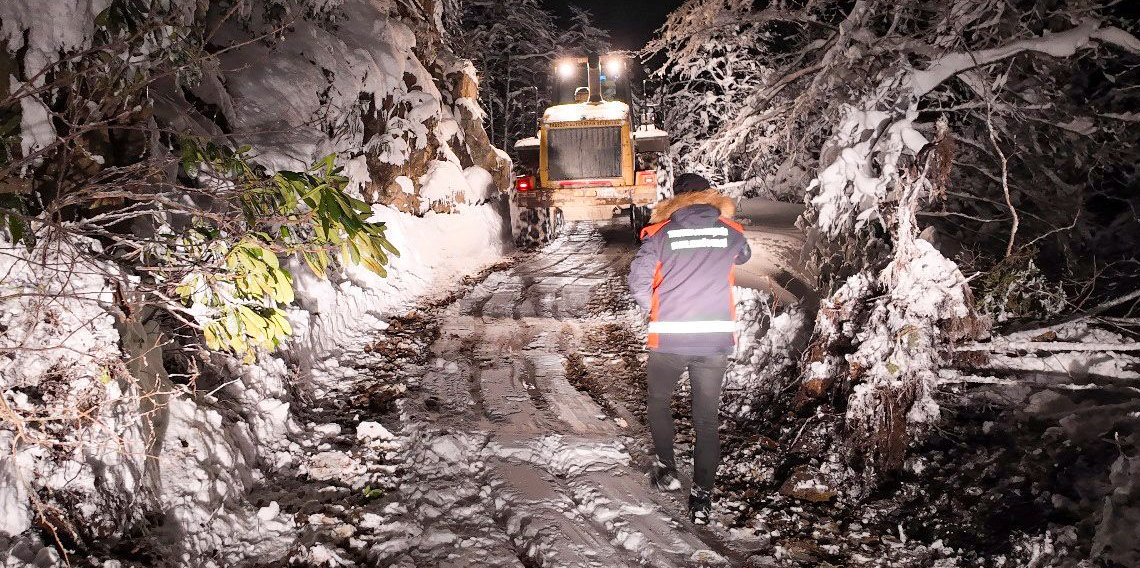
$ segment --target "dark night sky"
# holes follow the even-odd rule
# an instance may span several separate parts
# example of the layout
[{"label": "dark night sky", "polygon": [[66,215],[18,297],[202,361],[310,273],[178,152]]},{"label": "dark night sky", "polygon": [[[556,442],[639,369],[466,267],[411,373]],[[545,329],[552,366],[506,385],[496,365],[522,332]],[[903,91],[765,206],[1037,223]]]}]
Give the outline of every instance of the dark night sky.
[{"label": "dark night sky", "polygon": [[544,0],[545,5],[562,15],[569,15],[568,5],[573,4],[590,11],[594,16],[596,26],[611,31],[615,48],[636,50],[642,48],[653,35],[653,31],[663,24],[668,13],[681,4],[683,0],[576,0],[572,2],[561,2],[554,0]]}]

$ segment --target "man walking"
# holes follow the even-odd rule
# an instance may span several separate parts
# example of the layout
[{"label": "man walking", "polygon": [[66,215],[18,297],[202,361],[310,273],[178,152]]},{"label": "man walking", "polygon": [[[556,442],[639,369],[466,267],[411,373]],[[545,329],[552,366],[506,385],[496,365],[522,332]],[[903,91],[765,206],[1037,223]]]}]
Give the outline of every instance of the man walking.
[{"label": "man walking", "polygon": [[670,408],[673,391],[686,369],[691,382],[693,422],[696,435],[693,484],[689,499],[690,518],[699,525],[708,522],[715,476],[720,458],[718,415],[720,393],[729,355],[735,344],[735,309],[733,290],[735,266],[747,262],[752,254],[741,226],[730,219],[736,210],[733,200],[712,189],[708,180],[691,172],[678,177],[674,185],[674,198],[659,203],[642,235],[642,245],[632,263],[627,283],[638,304],[649,313],[648,418],[657,460],[651,472],[652,483],[662,491],[680,490],[674,455],[674,424]]}]

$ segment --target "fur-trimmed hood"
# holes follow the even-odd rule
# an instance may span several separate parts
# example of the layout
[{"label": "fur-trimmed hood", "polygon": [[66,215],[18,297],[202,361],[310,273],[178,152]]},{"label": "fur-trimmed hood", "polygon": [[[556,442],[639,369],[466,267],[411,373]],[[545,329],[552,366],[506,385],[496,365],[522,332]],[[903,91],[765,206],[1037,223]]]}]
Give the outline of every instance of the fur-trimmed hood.
[{"label": "fur-trimmed hood", "polygon": [[735,203],[733,199],[722,194],[714,189],[700,191],[683,193],[674,197],[658,203],[651,216],[650,223],[655,224],[669,219],[674,213],[683,208],[695,205],[710,205],[719,209],[722,217],[732,218],[735,213]]}]

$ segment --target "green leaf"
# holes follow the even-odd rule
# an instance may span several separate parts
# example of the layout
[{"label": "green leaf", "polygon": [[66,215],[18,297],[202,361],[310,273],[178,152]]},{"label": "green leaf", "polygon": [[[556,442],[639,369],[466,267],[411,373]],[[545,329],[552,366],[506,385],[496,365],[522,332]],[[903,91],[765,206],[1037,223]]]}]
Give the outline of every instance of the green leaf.
[{"label": "green leaf", "polygon": [[381,246],[394,256],[399,257],[400,255],[399,251],[384,237],[377,237],[378,240]]},{"label": "green leaf", "polygon": [[243,324],[244,332],[256,341],[261,342],[268,341],[269,337],[266,331],[267,326],[265,318],[254,312],[249,308],[245,306],[238,306],[236,311]]},{"label": "green leaf", "polygon": [[349,197],[350,202],[354,209],[361,214],[367,216],[371,216],[372,212],[371,206],[367,203],[361,200]]},{"label": "green leaf", "polygon": [[231,337],[238,335],[241,331],[240,323],[235,312],[231,311],[224,315],[221,321],[222,326],[226,333],[226,336]]},{"label": "green leaf", "polygon": [[23,242],[26,235],[26,226],[23,219],[14,215],[10,215],[6,217],[8,229],[13,243]]},{"label": "green leaf", "polygon": [[385,268],[378,262],[370,258],[365,258],[367,259],[363,259],[362,264],[369,270],[375,273],[381,277],[387,277],[387,272]]},{"label": "green leaf", "polygon": [[208,348],[216,351],[222,349],[222,343],[218,336],[216,323],[205,326],[203,333]]},{"label": "green leaf", "polygon": [[295,301],[291,274],[287,271],[283,269],[278,269],[275,274],[274,283],[274,292],[273,297],[275,301],[284,304],[289,304]]},{"label": "green leaf", "polygon": [[274,269],[279,268],[279,260],[274,252],[267,249],[262,249],[262,253],[261,256],[263,261],[269,266]]}]

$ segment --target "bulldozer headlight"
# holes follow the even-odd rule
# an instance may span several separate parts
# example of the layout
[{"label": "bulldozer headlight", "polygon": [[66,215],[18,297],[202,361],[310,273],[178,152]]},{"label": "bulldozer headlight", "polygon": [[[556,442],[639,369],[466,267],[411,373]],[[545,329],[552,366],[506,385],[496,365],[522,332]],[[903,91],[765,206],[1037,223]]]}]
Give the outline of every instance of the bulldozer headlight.
[{"label": "bulldozer headlight", "polygon": [[565,80],[574,76],[576,69],[576,65],[571,61],[563,61],[558,63],[557,68],[559,77]]},{"label": "bulldozer headlight", "polygon": [[621,59],[615,58],[606,59],[605,66],[605,71],[607,76],[618,77],[624,68],[624,63]]}]

